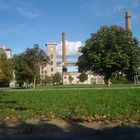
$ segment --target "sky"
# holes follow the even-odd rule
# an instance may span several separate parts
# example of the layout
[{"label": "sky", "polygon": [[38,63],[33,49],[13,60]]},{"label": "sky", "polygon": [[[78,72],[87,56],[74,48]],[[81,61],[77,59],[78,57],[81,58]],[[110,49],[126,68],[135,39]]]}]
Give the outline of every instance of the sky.
[{"label": "sky", "polygon": [[[0,44],[6,46],[7,48],[11,48],[13,53],[19,53],[24,52],[26,48],[30,48],[37,43],[42,49],[46,50],[45,43],[49,42],[53,42],[58,43],[58,54],[61,55],[61,33],[64,32],[66,33],[67,45],[67,54],[70,56],[77,56],[77,51],[79,46],[83,45],[85,41],[89,38],[91,33],[95,33],[101,26],[107,25],[111,25],[113,24],[121,26],[125,28],[125,11],[131,11],[132,15],[132,27],[133,35],[140,40],[140,0],[0,0]],[[76,59],[78,57],[69,57],[72,59]]]}]

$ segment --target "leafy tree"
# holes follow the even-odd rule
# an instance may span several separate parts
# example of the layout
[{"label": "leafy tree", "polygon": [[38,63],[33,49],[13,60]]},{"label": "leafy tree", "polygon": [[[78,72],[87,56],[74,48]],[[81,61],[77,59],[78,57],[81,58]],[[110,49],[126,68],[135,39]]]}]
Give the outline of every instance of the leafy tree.
[{"label": "leafy tree", "polygon": [[82,55],[80,56],[78,62],[80,72],[81,71],[90,71],[94,73],[94,74],[103,75],[105,80],[109,87],[110,85],[110,79],[119,73],[126,74],[129,78],[130,79],[135,73],[136,75],[139,66],[140,58],[140,54],[138,45],[138,41],[134,38],[131,32],[125,30],[121,27],[115,26],[117,25],[113,25],[109,27],[107,26],[101,27],[95,34],[91,34],[91,36],[85,43],[85,47],[83,47],[81,51]]},{"label": "leafy tree", "polygon": [[39,77],[39,71],[40,65],[46,65],[46,62],[47,64],[49,60],[48,57],[45,52],[41,49],[40,49],[38,44],[36,44],[35,43],[34,48],[27,48],[27,49],[24,54],[24,58],[26,63],[30,69],[33,76],[33,78],[34,88],[35,88],[37,77]]},{"label": "leafy tree", "polygon": [[61,84],[61,77],[60,73],[56,73],[52,78],[52,82],[55,86],[55,83],[57,85]]},{"label": "leafy tree", "polygon": [[13,61],[15,72],[15,79],[19,85],[19,86],[23,86],[24,83],[26,83],[28,87],[28,84],[32,82],[33,76],[31,70],[24,59],[24,54],[22,53],[23,54],[16,55],[13,57]]},{"label": "leafy tree", "polygon": [[51,77],[46,75],[45,78],[44,80],[43,78],[43,84],[44,84],[47,85],[45,84],[50,85],[52,81],[52,78]]},{"label": "leafy tree", "polygon": [[86,73],[82,72],[79,76],[80,83],[81,81],[82,83],[88,79],[88,75]]},{"label": "leafy tree", "polygon": [[73,83],[71,82],[75,79],[70,75],[68,78],[68,79],[71,85]]},{"label": "leafy tree", "polygon": [[39,69],[41,65],[45,65],[47,64],[49,60],[48,57],[45,52],[41,49],[39,47],[36,43],[34,46],[34,48],[27,48],[24,53],[18,55],[14,57],[14,63],[16,79],[21,85],[24,83],[34,83],[34,89],[36,85],[36,84],[39,80],[41,78],[39,78],[40,76]]},{"label": "leafy tree", "polygon": [[3,87],[4,84],[4,86],[8,86],[10,82],[13,78],[13,71],[12,62],[10,58],[9,60],[4,52],[1,52],[0,55],[0,83]]}]

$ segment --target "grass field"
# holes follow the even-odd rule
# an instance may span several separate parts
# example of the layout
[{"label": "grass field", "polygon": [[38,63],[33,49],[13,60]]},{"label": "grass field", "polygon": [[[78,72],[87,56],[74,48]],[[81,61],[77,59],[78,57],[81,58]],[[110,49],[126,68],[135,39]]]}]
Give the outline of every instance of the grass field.
[{"label": "grass field", "polygon": [[61,86],[57,87],[49,87],[41,89],[34,89],[36,90],[30,89],[0,89],[0,120],[18,120],[33,119],[54,118],[58,118],[78,120],[87,120],[85,121],[94,120],[106,120],[125,119],[134,121],[139,122],[140,120],[140,90],[139,86],[125,86],[123,89],[123,86],[114,86],[111,88],[107,88],[103,86],[87,86],[83,87],[79,86]]}]

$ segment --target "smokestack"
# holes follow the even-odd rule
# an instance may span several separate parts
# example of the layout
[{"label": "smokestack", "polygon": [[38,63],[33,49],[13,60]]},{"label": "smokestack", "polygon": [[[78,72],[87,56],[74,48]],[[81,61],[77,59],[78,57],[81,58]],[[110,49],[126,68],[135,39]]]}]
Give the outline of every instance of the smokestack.
[{"label": "smokestack", "polygon": [[126,29],[127,31],[131,31],[131,13],[127,11],[126,11],[125,15],[126,25]]},{"label": "smokestack", "polygon": [[62,34],[62,62],[64,63],[64,67],[66,63],[66,38],[65,37],[66,35],[63,31]]}]

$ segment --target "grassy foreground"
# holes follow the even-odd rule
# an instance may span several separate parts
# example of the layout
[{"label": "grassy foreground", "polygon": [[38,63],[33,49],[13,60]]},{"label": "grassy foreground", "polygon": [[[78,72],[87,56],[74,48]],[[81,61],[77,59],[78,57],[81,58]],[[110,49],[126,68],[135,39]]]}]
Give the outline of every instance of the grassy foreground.
[{"label": "grassy foreground", "polygon": [[100,89],[85,89],[87,88],[81,90],[77,88],[77,89],[65,88],[63,89],[59,88],[55,90],[47,89],[39,90],[41,89],[31,90],[0,90],[0,120],[18,120],[33,119],[56,118],[83,120],[89,121],[94,120],[109,120],[122,119],[132,121],[140,122],[140,88],[124,89],[120,88],[121,89],[108,89],[104,88],[99,90]]}]

